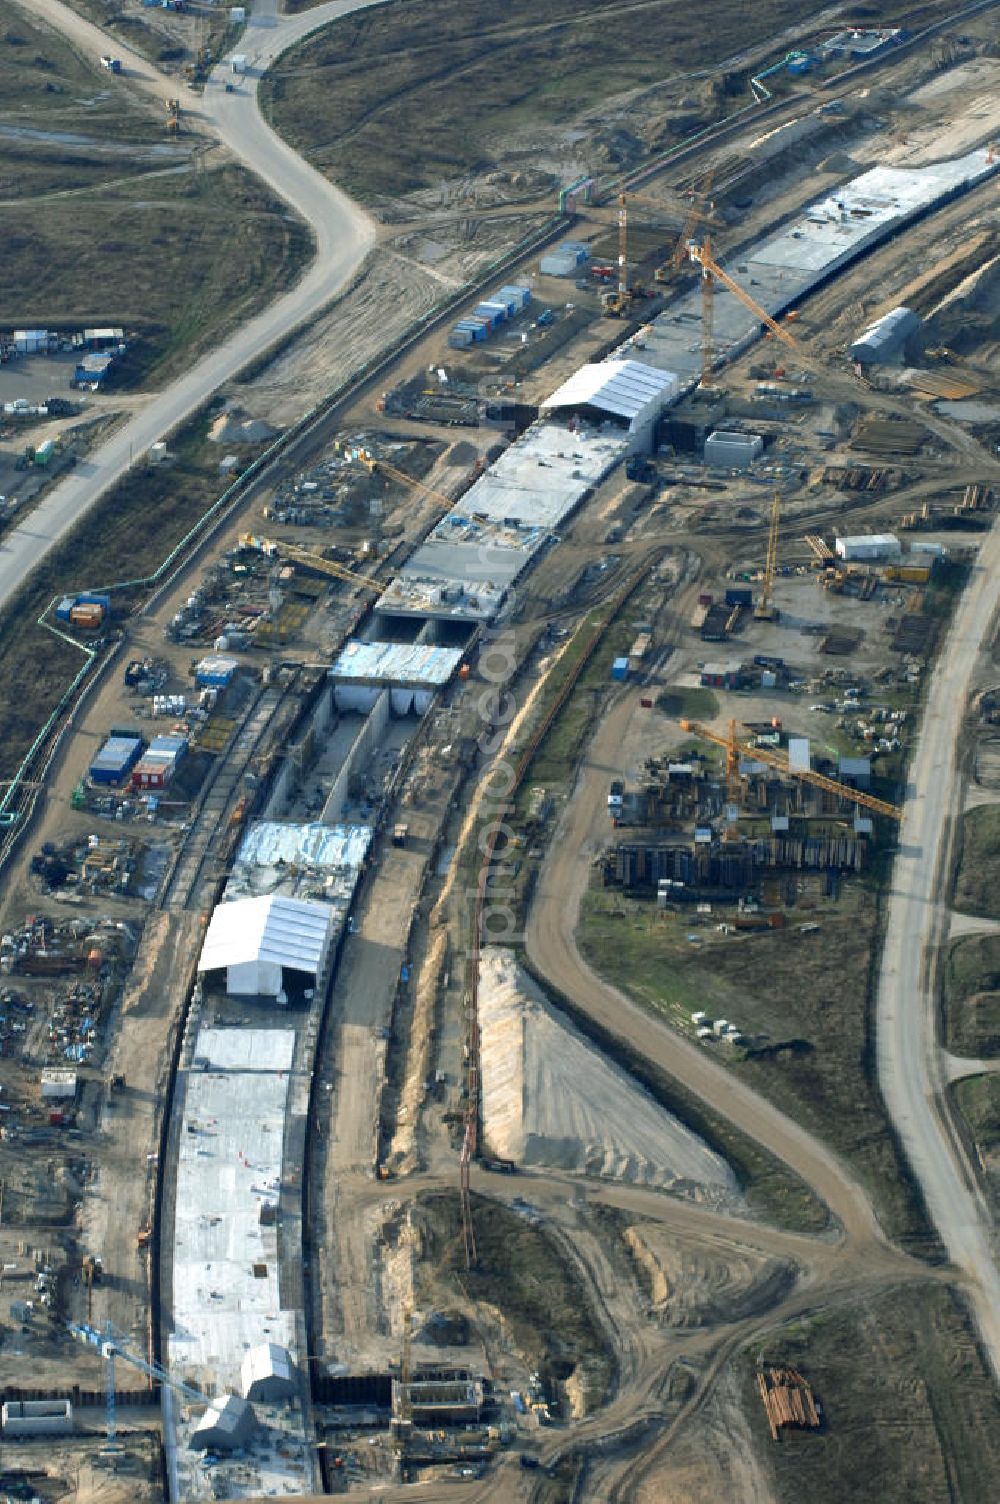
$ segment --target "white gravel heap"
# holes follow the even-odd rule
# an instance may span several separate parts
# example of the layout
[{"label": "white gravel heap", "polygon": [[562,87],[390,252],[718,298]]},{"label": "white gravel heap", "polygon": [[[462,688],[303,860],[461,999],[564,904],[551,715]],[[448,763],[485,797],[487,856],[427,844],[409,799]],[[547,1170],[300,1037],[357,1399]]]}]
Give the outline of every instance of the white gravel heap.
[{"label": "white gravel heap", "polygon": [[490,947],[484,954],[480,967],[479,1004],[484,1139],[491,1153],[526,1166],[535,1165],[714,1197],[737,1193],[736,1180],[726,1162],[660,1106],[622,1070],[606,1061],[548,1002],[509,949]]},{"label": "white gravel heap", "polygon": [[209,440],[217,443],[254,445],[263,443],[277,436],[278,430],[263,420],[244,417],[238,410],[221,414],[210,427]]}]

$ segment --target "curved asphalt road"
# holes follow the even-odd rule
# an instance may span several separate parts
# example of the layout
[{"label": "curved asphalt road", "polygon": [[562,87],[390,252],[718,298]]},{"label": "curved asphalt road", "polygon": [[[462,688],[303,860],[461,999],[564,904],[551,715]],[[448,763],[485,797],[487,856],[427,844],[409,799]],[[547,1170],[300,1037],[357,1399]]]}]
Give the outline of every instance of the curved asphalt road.
[{"label": "curved asphalt road", "polygon": [[[316,256],[299,282],[160,393],[52,489],[0,546],[0,608],[4,607],[19,586],[50,549],[149,446],[174,428],[226,381],[290,329],[317,312],[343,287],[363,260],[375,238],[375,226],[366,214],[281,140],[264,121],[257,105],[256,80],[281,51],[328,21],[382,0],[332,0],[296,17],[277,17],[275,0],[258,0],[256,17],[238,47],[250,60],[250,74],[231,95],[223,87],[232,74],[225,62],[216,67],[202,96],[191,94],[181,102],[309,225],[315,238]],[[100,54],[112,51],[122,58],[125,70],[124,87],[135,85],[162,98],[183,95],[185,89],[146,61],[56,0],[27,0],[25,7],[35,18],[49,23],[98,66]]]},{"label": "curved asphalt road", "polygon": [[894,867],[877,1007],[877,1049],[879,1080],[885,1101],[934,1223],[954,1264],[963,1272],[982,1340],[996,1376],[1000,1380],[1000,1274],[993,1218],[957,1141],[944,1097],[945,1063],[938,1048],[935,956],[947,930],[952,834],[961,815],[964,785],[958,754],[974,675],[982,649],[988,646],[1000,603],[1000,532],[996,528],[985,538],[971,579],[960,600],[931,682],[917,751],[910,772],[910,789]]}]

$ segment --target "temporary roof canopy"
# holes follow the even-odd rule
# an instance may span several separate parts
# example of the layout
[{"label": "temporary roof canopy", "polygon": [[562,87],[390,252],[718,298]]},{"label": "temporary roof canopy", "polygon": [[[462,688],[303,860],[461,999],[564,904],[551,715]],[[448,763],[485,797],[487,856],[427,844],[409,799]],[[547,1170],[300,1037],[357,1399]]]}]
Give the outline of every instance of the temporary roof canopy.
[{"label": "temporary roof canopy", "polygon": [[677,378],[670,373],[627,358],[583,365],[542,404],[543,409],[589,408],[616,418],[625,419],[631,427],[654,411],[659,412],[676,396],[679,386]]},{"label": "temporary roof canopy", "polygon": [[192,1434],[190,1445],[193,1450],[238,1450],[252,1441],[258,1428],[252,1407],[246,1400],[233,1394],[226,1394],[212,1401]]},{"label": "temporary roof canopy", "polygon": [[277,996],[281,989],[283,967],[315,977],[323,970],[334,924],[334,911],[329,905],[272,894],[223,903],[214,910],[198,965],[199,973],[226,968],[229,994]]},{"label": "temporary roof canopy", "polygon": [[244,1397],[252,1401],[267,1403],[293,1396],[297,1389],[295,1369],[287,1348],[277,1344],[268,1342],[250,1349],[245,1356],[241,1369],[241,1380]]}]

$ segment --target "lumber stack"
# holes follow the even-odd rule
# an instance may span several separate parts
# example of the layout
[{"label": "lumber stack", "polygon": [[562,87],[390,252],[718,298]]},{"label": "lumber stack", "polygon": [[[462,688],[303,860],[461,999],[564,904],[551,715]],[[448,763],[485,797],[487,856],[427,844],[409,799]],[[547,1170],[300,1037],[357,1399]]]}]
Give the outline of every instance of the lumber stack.
[{"label": "lumber stack", "polygon": [[820,1424],[820,1415],[809,1384],[798,1371],[791,1368],[758,1368],[757,1381],[773,1440],[780,1440],[780,1428],[790,1426],[815,1430]]}]

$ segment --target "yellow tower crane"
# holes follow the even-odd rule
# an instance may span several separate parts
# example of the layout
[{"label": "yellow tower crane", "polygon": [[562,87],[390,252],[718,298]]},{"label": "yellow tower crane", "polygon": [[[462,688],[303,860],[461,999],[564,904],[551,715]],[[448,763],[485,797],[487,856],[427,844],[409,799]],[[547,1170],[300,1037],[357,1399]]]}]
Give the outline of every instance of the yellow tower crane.
[{"label": "yellow tower crane", "polygon": [[787,758],[768,749],[738,740],[735,720],[730,721],[728,734],[723,735],[698,722],[684,719],[680,723],[682,730],[723,748],[726,753],[727,798],[734,773],[738,779],[740,754],[775,769],[786,777],[814,786],[861,807],[894,820],[902,820],[903,812],[901,808],[843,784],[811,770],[790,767]]},{"label": "yellow tower crane", "polygon": [[674,275],[689,255],[689,243],[697,226],[702,223],[716,227],[718,222],[712,213],[708,196],[711,190],[716,170],[713,163],[696,193],[692,191],[692,199],[681,232],[669,261],[656,269],[654,275],[656,282],[665,283]]},{"label": "yellow tower crane", "polygon": [[776,572],[778,536],[780,517],[780,493],[775,491],[773,499],[763,581],[759,597],[754,609],[754,616],[756,620],[771,621],[777,619],[779,613],[772,600],[773,585]]},{"label": "yellow tower crane", "polygon": [[695,239],[688,242],[688,256],[702,268],[703,309],[702,364],[701,386],[710,387],[714,356],[713,327],[713,299],[715,281],[720,282],[778,338],[805,359],[798,343],[785,327],[764,310],[718,263],[713,256],[710,237],[706,236],[700,244]]},{"label": "yellow tower crane", "polygon": [[253,550],[274,558],[281,558],[313,569],[332,578],[364,588],[379,594],[385,589],[383,584],[363,574],[354,571],[336,561],[330,560],[321,554],[292,543],[259,536],[251,533],[242,533],[239,538],[239,546],[244,549]]},{"label": "yellow tower crane", "polygon": [[423,481],[406,473],[381,458],[377,458],[368,451],[360,449],[351,449],[346,451],[349,455],[367,468],[370,474],[380,473],[405,486],[415,490],[436,503],[442,513],[450,510],[456,504],[454,500]]},{"label": "yellow tower crane", "polygon": [[[679,219],[685,211],[684,206],[671,204],[651,195],[626,191],[618,193],[616,217],[618,232],[618,283],[615,289],[606,293],[603,300],[603,310],[607,316],[618,317],[625,313],[641,291],[629,282],[629,204],[640,202],[656,209],[661,216]],[[689,209],[685,229],[688,234],[697,223],[719,224],[717,220],[700,206]],[[657,282],[666,281],[662,265],[653,275]]]}]

